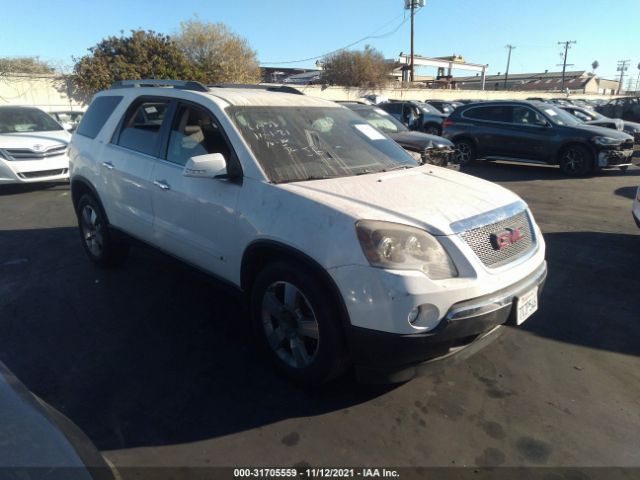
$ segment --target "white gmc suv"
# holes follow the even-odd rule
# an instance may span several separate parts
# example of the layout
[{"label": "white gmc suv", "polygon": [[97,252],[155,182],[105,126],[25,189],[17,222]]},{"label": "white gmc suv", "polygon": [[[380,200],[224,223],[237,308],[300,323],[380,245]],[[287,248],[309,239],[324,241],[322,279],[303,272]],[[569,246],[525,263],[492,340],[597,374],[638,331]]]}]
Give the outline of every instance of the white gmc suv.
[{"label": "white gmc suv", "polygon": [[246,295],[252,322],[263,346],[279,369],[298,382],[319,385],[353,366],[364,381],[405,381],[434,360],[476,350],[496,336],[504,324],[520,324],[536,311],[540,290],[546,277],[545,242],[526,204],[512,192],[486,181],[432,165],[421,166],[399,146],[347,108],[331,102],[282,91],[287,87],[206,86],[193,82],[165,81],[126,81],[96,95],[72,139],[69,153],[72,195],[85,251],[95,263],[105,266],[121,263],[127,252],[126,238],[134,237],[226,281]]}]

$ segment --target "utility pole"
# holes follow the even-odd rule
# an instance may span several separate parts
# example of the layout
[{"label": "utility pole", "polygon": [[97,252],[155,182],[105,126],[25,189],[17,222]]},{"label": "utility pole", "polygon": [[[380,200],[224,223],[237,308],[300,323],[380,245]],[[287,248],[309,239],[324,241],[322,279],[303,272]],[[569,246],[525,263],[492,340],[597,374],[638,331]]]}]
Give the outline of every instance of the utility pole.
[{"label": "utility pole", "polygon": [[567,60],[568,48],[569,50],[571,44],[575,44],[577,42],[575,41],[567,41],[563,42],[558,42],[559,46],[564,44],[564,51],[563,68],[562,72],[561,91],[564,91],[565,77],[565,73],[567,64]]},{"label": "utility pole", "polygon": [[413,0],[409,0],[411,1],[411,43],[410,47],[411,49],[410,72],[410,82],[413,83],[414,81],[414,25],[415,3]]},{"label": "utility pole", "polygon": [[424,7],[426,0],[405,0],[405,9],[410,9],[411,21],[411,27],[410,50],[410,82],[414,82],[414,20],[415,12],[417,7]]},{"label": "utility pole", "polygon": [[509,49],[507,65],[505,74],[504,85],[504,90],[507,90],[507,83],[509,70],[511,53],[512,49],[515,49],[516,47],[510,44],[509,44],[504,47]]},{"label": "utility pole", "polygon": [[625,74],[625,73],[628,69],[628,66],[630,62],[630,60],[626,59],[628,60],[619,60],[617,63],[617,69],[620,73],[620,78],[619,83],[620,85],[618,93],[621,93],[623,86],[623,81]]}]

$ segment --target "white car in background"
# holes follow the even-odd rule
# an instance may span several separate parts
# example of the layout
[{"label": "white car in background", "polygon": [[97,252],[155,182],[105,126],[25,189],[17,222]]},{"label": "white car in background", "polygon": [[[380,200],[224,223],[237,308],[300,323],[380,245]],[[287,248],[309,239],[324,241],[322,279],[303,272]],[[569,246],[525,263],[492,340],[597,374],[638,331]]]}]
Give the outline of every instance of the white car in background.
[{"label": "white car in background", "polygon": [[68,179],[69,170],[68,145],[72,136],[62,126],[42,110],[33,107],[17,106],[0,106],[0,184],[12,184],[55,181]]},{"label": "white car in background", "polygon": [[632,209],[632,214],[637,225],[640,229],[640,187],[638,187]]}]

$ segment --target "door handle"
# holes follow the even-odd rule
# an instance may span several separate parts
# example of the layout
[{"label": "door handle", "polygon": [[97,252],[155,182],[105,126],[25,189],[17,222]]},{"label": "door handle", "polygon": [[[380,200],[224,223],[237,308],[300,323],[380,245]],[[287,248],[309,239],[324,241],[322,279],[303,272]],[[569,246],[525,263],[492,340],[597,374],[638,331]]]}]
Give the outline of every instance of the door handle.
[{"label": "door handle", "polygon": [[110,170],[112,170],[114,169],[114,165],[110,162],[104,161],[106,162],[102,162],[101,166]]},{"label": "door handle", "polygon": [[161,180],[156,180],[152,183],[161,189],[164,190],[169,190],[170,188],[170,187],[165,181]]}]

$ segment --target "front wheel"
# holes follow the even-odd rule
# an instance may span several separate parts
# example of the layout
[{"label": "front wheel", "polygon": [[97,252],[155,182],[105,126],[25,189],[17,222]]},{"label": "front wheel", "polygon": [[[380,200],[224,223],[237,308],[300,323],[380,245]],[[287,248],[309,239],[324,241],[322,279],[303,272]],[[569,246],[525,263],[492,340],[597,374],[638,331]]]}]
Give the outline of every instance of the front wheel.
[{"label": "front wheel", "polygon": [[260,342],[271,358],[277,369],[296,382],[308,386],[315,386],[323,384],[342,373],[347,365],[346,354],[339,316],[334,300],[325,287],[312,272],[299,266],[282,262],[267,265],[258,275],[251,292],[251,313],[252,321]]},{"label": "front wheel", "polygon": [[90,194],[85,194],[80,199],[77,205],[76,212],[78,218],[79,230],[83,246],[86,253],[93,262],[102,267],[111,267],[119,265],[125,260],[128,253],[129,248],[127,244],[116,242],[112,237],[109,231],[106,217],[100,205],[94,196]]},{"label": "front wheel", "polygon": [[474,162],[476,158],[476,152],[475,145],[469,140],[465,139],[461,139],[454,142],[455,146],[455,153],[454,158],[456,162],[461,165],[468,165]]},{"label": "front wheel", "polygon": [[591,172],[593,165],[593,156],[587,148],[581,145],[572,145],[563,149],[560,159],[560,168],[566,175],[575,176],[584,176]]}]

